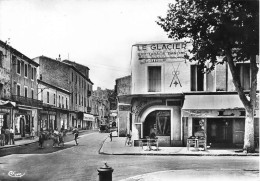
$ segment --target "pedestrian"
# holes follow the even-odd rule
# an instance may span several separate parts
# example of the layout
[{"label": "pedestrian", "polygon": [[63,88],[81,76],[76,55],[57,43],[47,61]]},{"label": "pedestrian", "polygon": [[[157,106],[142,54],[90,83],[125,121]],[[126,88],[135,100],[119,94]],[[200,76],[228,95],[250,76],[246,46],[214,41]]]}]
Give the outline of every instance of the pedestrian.
[{"label": "pedestrian", "polygon": [[78,145],[77,138],[78,140],[78,133],[79,135],[78,130],[76,126],[75,127],[72,132],[73,132],[74,135],[75,145]]},{"label": "pedestrian", "polygon": [[35,135],[34,127],[32,127],[31,134],[31,139],[34,139]]},{"label": "pedestrian", "polygon": [[55,145],[59,146],[59,133],[57,129],[55,129],[53,133],[53,147],[57,146]]},{"label": "pedestrian", "polygon": [[14,131],[13,127],[11,127],[10,132],[10,144],[11,144],[15,145],[14,138]]},{"label": "pedestrian", "polygon": [[43,148],[44,139],[44,135],[42,127],[39,134],[39,148]]},{"label": "pedestrian", "polygon": [[1,131],[1,146],[5,146],[5,130],[2,126]]},{"label": "pedestrian", "polygon": [[59,141],[58,145],[59,147],[61,143],[64,148],[64,142],[65,130],[63,129],[62,128],[59,134]]},{"label": "pedestrian", "polygon": [[112,132],[110,132],[110,136],[109,134],[110,137],[111,142],[112,140]]},{"label": "pedestrian", "polygon": [[10,131],[8,127],[5,129],[5,144],[8,145],[9,144],[10,136]]},{"label": "pedestrian", "polygon": [[126,144],[129,145],[131,144],[132,146],[131,136],[132,138],[132,136],[131,129],[127,135],[125,143],[126,146]]}]

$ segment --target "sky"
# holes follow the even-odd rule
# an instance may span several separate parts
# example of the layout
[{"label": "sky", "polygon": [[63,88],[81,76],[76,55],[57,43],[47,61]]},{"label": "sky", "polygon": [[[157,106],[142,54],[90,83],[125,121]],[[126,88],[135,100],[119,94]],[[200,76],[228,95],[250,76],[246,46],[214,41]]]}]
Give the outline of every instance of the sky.
[{"label": "sky", "polygon": [[113,89],[117,78],[120,78],[131,74],[130,64],[131,54],[131,46],[137,42],[160,41],[164,41],[168,40],[167,35],[160,26],[156,24],[157,16],[165,17],[170,0],[0,0],[0,39],[5,42],[9,39],[9,45],[16,49],[30,58],[34,58],[43,55],[55,59],[60,55],[62,60],[67,59],[77,62],[90,68],[90,78],[94,85],[94,90],[98,87],[105,89]]}]

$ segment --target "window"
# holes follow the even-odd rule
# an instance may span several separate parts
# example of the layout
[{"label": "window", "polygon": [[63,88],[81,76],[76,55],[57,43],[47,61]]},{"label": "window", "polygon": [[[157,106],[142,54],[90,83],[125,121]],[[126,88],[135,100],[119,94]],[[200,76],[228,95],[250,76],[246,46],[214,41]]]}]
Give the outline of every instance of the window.
[{"label": "window", "polygon": [[75,77],[75,84],[77,84],[77,74]]},{"label": "window", "polygon": [[54,94],[53,104],[55,105],[56,103],[56,94]]},{"label": "window", "polygon": [[35,90],[31,89],[31,98],[34,99],[34,91]]},{"label": "window", "polygon": [[191,91],[203,91],[204,85],[204,75],[199,66],[195,65],[191,65]]},{"label": "window", "polygon": [[62,108],[64,108],[64,97],[62,95]]},{"label": "window", "polygon": [[75,95],[75,104],[77,104],[77,92]]},{"label": "window", "polygon": [[237,64],[236,66],[238,70],[240,78],[242,88],[245,90],[250,90],[250,64],[248,63],[240,63],[242,64]]},{"label": "window", "polygon": [[24,76],[27,77],[28,77],[28,64],[25,64],[24,67]]},{"label": "window", "polygon": [[4,121],[4,115],[0,114],[0,131],[2,129]]},{"label": "window", "polygon": [[18,97],[19,95],[20,97],[21,93],[20,86],[21,85],[17,84],[17,93],[16,91]]},{"label": "window", "polygon": [[[16,63],[16,66],[17,74],[21,74],[21,61],[15,58],[17,57],[13,56],[13,62],[17,62]],[[17,61],[15,61],[15,60],[16,60]]]},{"label": "window", "polygon": [[27,98],[28,96],[28,87],[24,87],[24,97]]},{"label": "window", "polygon": [[81,105],[80,101],[80,97],[81,97],[79,94],[79,105]]},{"label": "window", "polygon": [[148,91],[151,92],[160,92],[161,90],[161,67],[159,66],[150,66],[152,67],[148,67]]},{"label": "window", "polygon": [[4,56],[2,51],[0,51],[0,67],[3,67],[3,61],[4,57],[3,59]]},{"label": "window", "polygon": [[82,98],[82,105],[83,107],[84,100],[83,95]]},{"label": "window", "polygon": [[72,77],[71,75],[72,79],[72,83],[73,81],[73,76],[74,76],[72,71]]},{"label": "window", "polygon": [[81,84],[81,80],[79,76],[79,88]]},{"label": "window", "polygon": [[66,97],[66,109],[68,109],[68,101]]},{"label": "window", "polygon": [[216,91],[227,91],[227,86],[228,82],[227,78],[228,74],[227,69],[227,64],[225,61],[224,64],[217,64],[215,70],[216,68]]},{"label": "window", "polygon": [[49,92],[47,92],[47,103],[49,103]]},{"label": "window", "polygon": [[31,67],[31,79],[34,80],[34,69],[35,68]]},{"label": "window", "polygon": [[72,106],[73,104],[73,96],[72,94],[71,98]]},{"label": "window", "polygon": [[59,94],[59,107],[61,107],[60,96]]}]

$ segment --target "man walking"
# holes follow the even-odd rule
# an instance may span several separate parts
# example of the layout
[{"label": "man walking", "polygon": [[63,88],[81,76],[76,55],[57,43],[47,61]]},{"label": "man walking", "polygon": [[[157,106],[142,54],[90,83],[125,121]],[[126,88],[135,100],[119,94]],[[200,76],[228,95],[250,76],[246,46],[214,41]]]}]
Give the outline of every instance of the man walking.
[{"label": "man walking", "polygon": [[74,137],[75,143],[75,145],[78,145],[77,138],[78,140],[78,130],[76,126],[75,127],[73,130]]}]

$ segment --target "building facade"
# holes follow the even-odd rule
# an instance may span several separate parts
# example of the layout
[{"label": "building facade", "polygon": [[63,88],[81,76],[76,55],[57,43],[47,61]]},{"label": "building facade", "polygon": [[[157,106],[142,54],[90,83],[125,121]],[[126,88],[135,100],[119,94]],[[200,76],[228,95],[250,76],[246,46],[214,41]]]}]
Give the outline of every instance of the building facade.
[{"label": "building facade", "polygon": [[[218,64],[213,71],[207,74],[203,74],[201,69],[196,62],[188,62],[185,57],[191,45],[185,42],[153,42],[136,44],[132,46],[132,53],[131,68],[132,72],[131,79],[131,93],[128,95],[118,95],[119,114],[122,112],[127,115],[119,117],[119,121],[125,122],[127,129],[132,131],[134,141],[147,136],[154,132],[158,136],[159,146],[181,146],[186,145],[187,138],[194,135],[197,131],[203,131],[208,143],[213,146],[241,146],[243,142],[245,115],[244,108],[236,92],[232,81],[232,77],[227,64]],[[240,71],[241,82],[245,90],[249,90],[250,76],[249,63],[245,62],[237,65]],[[257,107],[255,122],[255,134],[258,136],[259,115]],[[223,60],[219,56],[218,61]]]},{"label": "building facade", "polygon": [[[70,61],[66,61],[62,62],[60,58],[56,59],[52,59],[44,56],[38,57],[33,59],[40,64],[39,71],[39,79],[49,84],[54,85],[64,90],[68,90],[70,94],[69,100],[69,111],[67,120],[67,124],[68,125],[64,124],[69,130],[76,126],[81,129],[88,129],[88,122],[91,118],[91,122],[95,118],[89,114],[91,110],[89,99],[93,83],[89,80],[88,73],[89,69],[85,67],[85,73],[83,73],[76,68]],[[63,115],[64,119],[67,117]]]},{"label": "building facade", "polygon": [[8,128],[14,127],[15,131],[15,138],[25,137],[29,136],[31,130],[37,126],[38,118],[38,111],[41,107],[42,103],[37,99],[37,79],[36,77],[38,64],[17,50],[12,47],[1,41],[0,40],[1,65],[2,63],[1,72],[1,89],[1,98],[9,102],[2,102],[1,108],[0,123],[1,127]]},{"label": "building facade", "polygon": [[55,130],[66,129],[66,130],[70,129],[69,125],[69,118],[70,104],[69,106],[70,98],[70,92],[67,90],[58,87],[47,83],[41,80],[38,80],[38,99],[43,102],[43,105],[39,115],[40,120],[39,121],[39,129],[46,130]]},{"label": "building facade", "polygon": [[100,125],[105,125],[109,126],[109,121],[110,105],[108,99],[108,94],[107,90],[103,90],[99,87],[98,86],[96,91],[95,89],[93,92],[92,98],[92,102],[94,109],[93,108],[93,113],[95,116],[96,122],[96,126],[99,128]]}]

